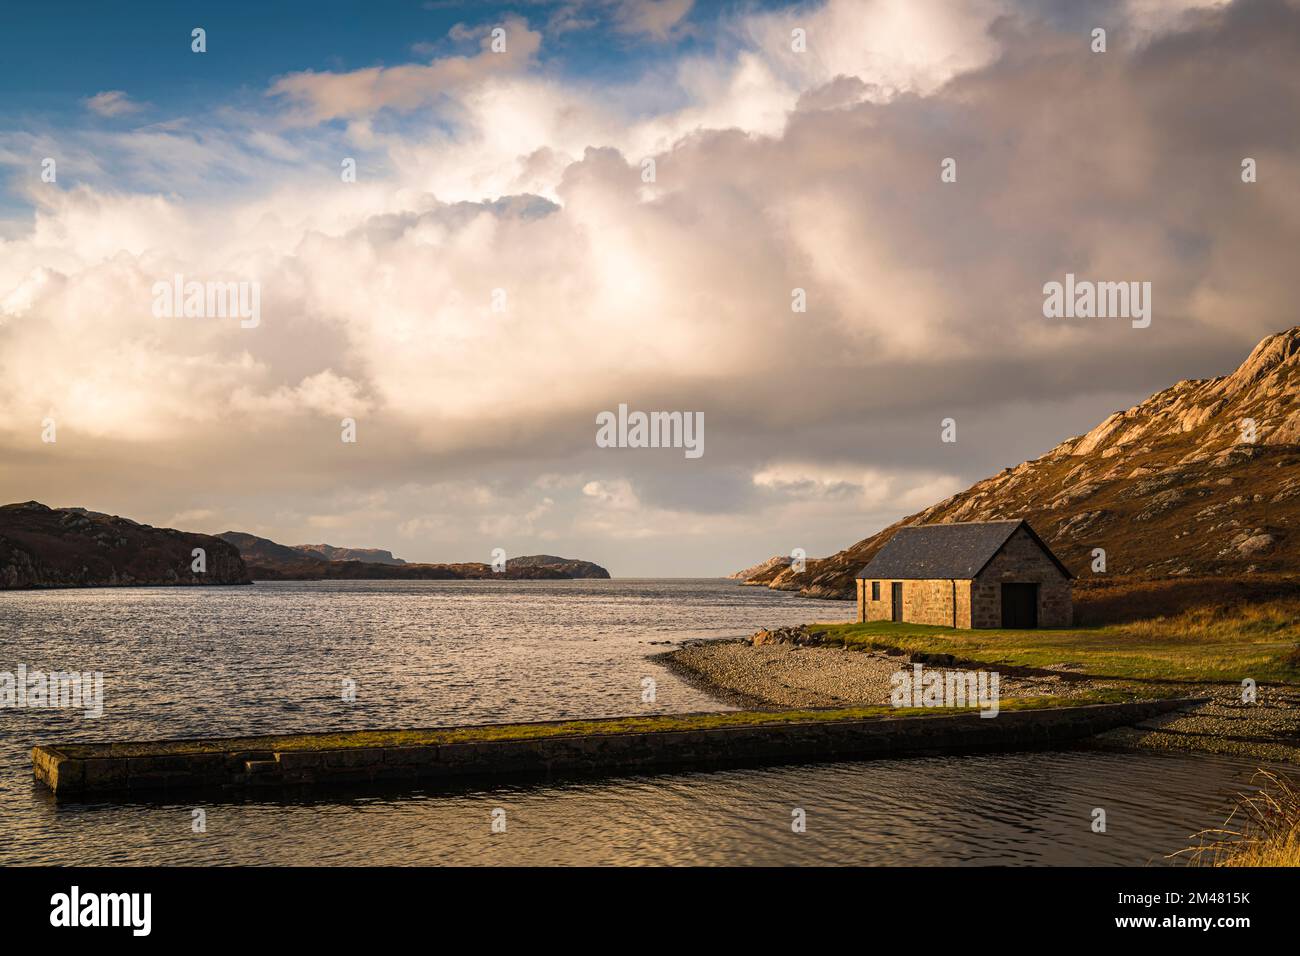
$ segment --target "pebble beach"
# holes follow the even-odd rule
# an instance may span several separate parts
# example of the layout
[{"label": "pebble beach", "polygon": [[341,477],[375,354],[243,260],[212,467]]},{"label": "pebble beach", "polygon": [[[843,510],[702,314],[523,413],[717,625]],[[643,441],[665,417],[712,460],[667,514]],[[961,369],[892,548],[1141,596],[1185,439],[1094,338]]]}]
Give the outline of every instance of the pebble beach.
[{"label": "pebble beach", "polygon": [[[1260,687],[1256,704],[1243,703],[1238,685],[1146,683],[1091,678],[1071,671],[1054,672],[1049,668],[1028,673],[1000,671],[1000,691],[1003,698],[1032,696],[1079,697],[1101,689],[1132,688],[1135,696],[1176,692],[1186,696],[1212,698],[1207,703],[1128,728],[1108,732],[1096,739],[1102,744],[1172,751],[1199,751],[1253,758],[1263,762],[1300,764],[1300,691],[1290,687]],[[889,704],[892,674],[912,666],[907,656],[787,643],[750,644],[749,640],[715,640],[688,644],[664,656],[667,663],[680,674],[734,707],[791,708]]]}]

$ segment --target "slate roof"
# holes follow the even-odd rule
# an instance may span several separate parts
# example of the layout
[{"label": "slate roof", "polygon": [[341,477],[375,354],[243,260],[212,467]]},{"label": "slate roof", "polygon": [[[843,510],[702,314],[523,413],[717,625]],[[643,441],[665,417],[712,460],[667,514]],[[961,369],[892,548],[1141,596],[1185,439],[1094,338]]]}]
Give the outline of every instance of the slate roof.
[{"label": "slate roof", "polygon": [[1053,563],[1068,577],[1074,577],[1023,519],[922,525],[901,528],[857,575],[857,579],[970,579],[977,576],[1018,528],[1023,525]]}]

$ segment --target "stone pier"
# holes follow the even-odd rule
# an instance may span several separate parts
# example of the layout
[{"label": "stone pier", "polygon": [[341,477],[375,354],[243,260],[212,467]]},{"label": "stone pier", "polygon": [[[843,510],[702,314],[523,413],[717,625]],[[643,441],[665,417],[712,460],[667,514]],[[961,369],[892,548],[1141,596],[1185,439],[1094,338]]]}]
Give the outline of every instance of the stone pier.
[{"label": "stone pier", "polygon": [[239,738],[35,746],[31,754],[36,778],[61,797],[180,790],[222,791],[261,788],[501,777],[549,777],[597,773],[625,773],[676,767],[698,768],[890,757],[923,754],[1027,749],[1059,746],[1200,702],[1186,698],[1003,711],[991,719],[974,712],[845,717],[842,711],[817,712],[686,715],[404,731],[374,731]]}]

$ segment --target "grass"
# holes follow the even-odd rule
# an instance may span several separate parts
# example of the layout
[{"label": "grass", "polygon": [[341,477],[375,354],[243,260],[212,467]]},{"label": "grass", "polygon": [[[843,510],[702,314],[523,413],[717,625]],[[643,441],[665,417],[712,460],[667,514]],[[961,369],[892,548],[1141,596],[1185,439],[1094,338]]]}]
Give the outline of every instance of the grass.
[{"label": "grass", "polygon": [[1284,775],[1261,769],[1255,776],[1263,779],[1263,789],[1252,795],[1243,795],[1223,826],[1197,834],[1202,843],[1175,854],[1189,856],[1195,864],[1230,867],[1300,867],[1300,791],[1295,783]]},{"label": "grass", "polygon": [[[932,708],[897,708],[882,706],[774,711],[738,711],[706,714],[664,715],[407,730],[351,731],[328,733],[127,743],[50,745],[71,758],[160,756],[237,751],[304,751],[448,744],[453,743],[536,739],[545,737],[677,731],[804,722],[924,716],[957,713],[959,708],[938,712]],[[1131,700],[1132,694],[1102,691],[1069,700],[1051,697],[1010,698],[999,701],[1000,710],[1023,710]],[[971,713],[978,708],[964,708]]]},{"label": "grass", "polygon": [[1040,667],[1070,665],[1088,676],[1144,680],[1239,682],[1245,677],[1277,683],[1300,685],[1300,600],[1287,598],[1226,608],[1204,606],[1171,615],[1121,623],[1063,629],[1012,630],[1008,629],[970,630],[889,622],[810,625],[829,644],[951,655],[957,658],[1007,666]]},{"label": "grass", "polygon": [[1103,625],[1172,617],[1196,609],[1208,609],[1223,615],[1233,615],[1244,605],[1292,604],[1292,611],[1300,602],[1300,578],[1293,575],[1254,574],[1238,576],[1151,578],[1128,575],[1120,577],[1097,576],[1074,581],[1074,622],[1081,626]]}]

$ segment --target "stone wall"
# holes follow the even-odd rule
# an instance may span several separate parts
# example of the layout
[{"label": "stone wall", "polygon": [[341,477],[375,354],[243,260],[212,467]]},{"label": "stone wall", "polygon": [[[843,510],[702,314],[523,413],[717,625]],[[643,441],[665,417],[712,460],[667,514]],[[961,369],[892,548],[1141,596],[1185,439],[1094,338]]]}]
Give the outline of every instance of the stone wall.
[{"label": "stone wall", "polygon": [[969,751],[1049,747],[1134,723],[1202,701],[1189,698],[1000,712],[994,719],[970,713],[901,717],[845,718],[651,732],[597,733],[397,746],[337,746],[332,749],[293,749],[284,737],[265,738],[266,748],[222,749],[223,741],[191,741],[194,751],[118,756],[113,744],[77,745],[71,755],[56,744],[32,749],[34,776],[59,796],[188,789],[224,791],[261,787],[290,787],[508,776],[635,772],[658,767],[715,767]]},{"label": "stone wall", "polygon": [[903,582],[903,620],[907,622],[951,627],[954,623],[954,582],[947,580],[909,580]]},{"label": "stone wall", "polygon": [[859,580],[859,621],[887,621],[892,619],[891,586],[892,582],[887,580],[879,580],[880,590],[880,600],[872,600],[872,580]]},{"label": "stone wall", "polygon": [[973,581],[957,581],[956,595],[957,605],[957,627],[967,629],[972,628]]},{"label": "stone wall", "polygon": [[1038,583],[1038,622],[1040,627],[1066,627],[1072,625],[1072,583],[1048,557],[1025,529],[1021,527],[1006,543],[974,581],[972,592],[972,626],[979,628],[1001,628],[1001,583]]},{"label": "stone wall", "polygon": [[[971,627],[971,582],[966,580],[928,579],[924,580],[903,580],[903,618],[905,622],[946,626],[964,628]],[[858,621],[887,621],[892,619],[892,581],[881,579],[880,584],[880,601],[871,600],[871,580],[858,580],[859,598]],[[954,600],[956,613],[954,620]]]}]

